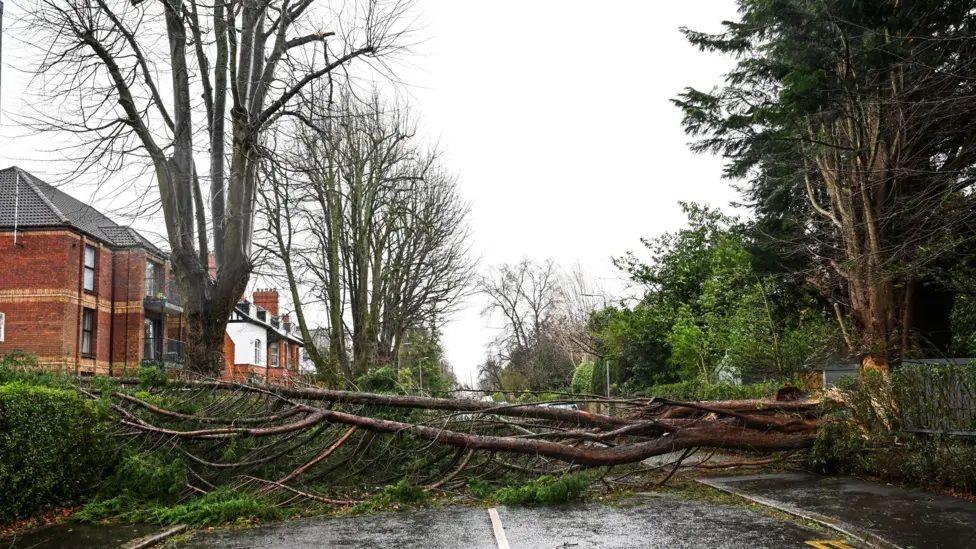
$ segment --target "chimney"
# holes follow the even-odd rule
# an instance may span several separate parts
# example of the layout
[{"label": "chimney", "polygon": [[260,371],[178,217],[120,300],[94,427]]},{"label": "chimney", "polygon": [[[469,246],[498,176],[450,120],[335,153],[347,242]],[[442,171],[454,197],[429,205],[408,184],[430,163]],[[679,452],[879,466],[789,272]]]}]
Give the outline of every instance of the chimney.
[{"label": "chimney", "polygon": [[211,278],[215,280],[217,277],[217,264],[215,255],[212,251],[208,256],[208,272]]},{"label": "chimney", "polygon": [[253,292],[253,300],[256,305],[268,311],[271,316],[279,316],[279,295],[277,290],[269,289],[258,289]]}]

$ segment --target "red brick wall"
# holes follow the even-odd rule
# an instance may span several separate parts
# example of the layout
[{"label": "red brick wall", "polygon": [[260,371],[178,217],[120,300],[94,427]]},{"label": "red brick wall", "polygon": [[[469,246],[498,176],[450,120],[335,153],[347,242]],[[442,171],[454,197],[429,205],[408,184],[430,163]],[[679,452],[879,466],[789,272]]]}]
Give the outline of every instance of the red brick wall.
[{"label": "red brick wall", "polygon": [[[0,354],[13,350],[21,350],[37,354],[43,366],[79,372],[110,373],[110,365],[136,367],[141,357],[144,312],[142,306],[146,254],[142,249],[113,251],[99,242],[69,230],[20,231],[16,247],[10,231],[0,232],[0,309],[6,315],[6,339],[0,346]],[[80,354],[82,308],[97,310],[94,355],[91,359]],[[97,251],[95,292],[87,292],[82,289],[83,250],[86,243],[95,246]]]}]

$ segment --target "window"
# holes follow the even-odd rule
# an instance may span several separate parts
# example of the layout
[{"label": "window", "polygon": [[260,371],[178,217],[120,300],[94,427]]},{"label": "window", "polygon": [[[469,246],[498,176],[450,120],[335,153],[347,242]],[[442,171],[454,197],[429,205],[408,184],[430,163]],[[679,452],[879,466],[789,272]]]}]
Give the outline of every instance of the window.
[{"label": "window", "polygon": [[146,272],[146,296],[155,298],[156,297],[160,297],[163,288],[162,277],[163,272],[160,265],[152,261],[147,261]]},{"label": "window", "polygon": [[4,342],[5,336],[5,314],[1,312],[0,313],[0,343]]},{"label": "window", "polygon": [[254,339],[254,364],[258,365],[262,363],[262,345],[260,339]]},{"label": "window", "polygon": [[83,285],[84,290],[90,292],[94,293],[96,285],[95,282],[97,252],[95,247],[90,245],[85,245],[84,254],[84,262]]},{"label": "window", "polygon": [[84,308],[82,318],[82,332],[81,351],[82,355],[90,358],[94,357],[96,326],[96,311],[92,309]]},{"label": "window", "polygon": [[279,362],[279,350],[278,345],[272,345],[269,350],[269,364],[273,367],[277,367]]}]

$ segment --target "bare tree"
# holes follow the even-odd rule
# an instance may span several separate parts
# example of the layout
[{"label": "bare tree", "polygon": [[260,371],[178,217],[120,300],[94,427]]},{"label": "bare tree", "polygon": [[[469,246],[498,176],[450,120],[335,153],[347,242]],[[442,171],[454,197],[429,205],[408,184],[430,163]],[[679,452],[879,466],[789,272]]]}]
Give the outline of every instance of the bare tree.
[{"label": "bare tree", "polygon": [[[246,287],[252,268],[252,234],[263,147],[269,127],[291,111],[310,84],[347,67],[355,59],[378,58],[394,51],[403,32],[397,26],[408,4],[403,0],[372,0],[316,9],[314,0],[237,0],[206,5],[193,0],[35,0],[27,10],[32,39],[42,54],[35,70],[53,105],[32,121],[38,128],[78,134],[82,151],[77,171],[98,167],[106,174],[118,173],[139,159],[153,171],[164,215],[173,268],[184,294],[188,327],[188,367],[213,375],[223,367],[222,340],[229,314]],[[211,246],[218,265],[215,278],[208,273],[208,262]]]},{"label": "bare tree", "polygon": [[[275,182],[264,202],[273,245],[271,254],[301,264],[301,274],[292,265],[284,269],[298,310],[302,305],[297,291],[303,285],[313,290],[328,312],[330,339],[328,354],[312,349],[309,355],[326,370],[335,366],[348,381],[364,373],[371,364],[396,362],[405,333],[410,329],[435,323],[454,307],[469,285],[473,266],[468,256],[466,219],[469,207],[458,196],[455,179],[441,167],[436,151],[427,151],[415,144],[415,131],[405,109],[387,109],[375,96],[369,104],[359,104],[345,93],[338,105],[321,112],[308,112],[307,124],[296,125],[276,164]],[[303,330],[307,330],[307,314],[297,316]]]},{"label": "bare tree", "polygon": [[479,290],[489,299],[482,314],[500,318],[503,322],[498,335],[493,344],[497,356],[489,358],[482,367],[482,383],[503,389],[505,376],[534,389],[550,388],[569,385],[575,366],[591,352],[592,348],[586,328],[590,313],[595,307],[592,285],[578,268],[570,275],[565,274],[560,267],[551,260],[537,263],[526,258],[514,265],[502,264],[479,281]]}]

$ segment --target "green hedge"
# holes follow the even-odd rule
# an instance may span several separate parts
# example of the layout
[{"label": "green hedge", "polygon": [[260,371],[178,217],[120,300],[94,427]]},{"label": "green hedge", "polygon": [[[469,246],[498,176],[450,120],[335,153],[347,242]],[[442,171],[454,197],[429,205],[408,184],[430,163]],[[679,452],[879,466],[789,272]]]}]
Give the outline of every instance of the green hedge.
[{"label": "green hedge", "polygon": [[593,362],[583,362],[575,369],[571,384],[572,392],[578,394],[588,394],[593,393],[593,381],[595,366]]},{"label": "green hedge", "polygon": [[29,384],[17,381],[0,385],[0,523],[26,517],[48,508],[74,503],[91,488],[101,476],[107,454],[101,412],[95,403],[82,399],[75,391]]}]

